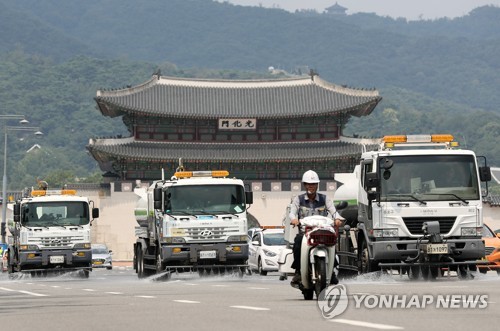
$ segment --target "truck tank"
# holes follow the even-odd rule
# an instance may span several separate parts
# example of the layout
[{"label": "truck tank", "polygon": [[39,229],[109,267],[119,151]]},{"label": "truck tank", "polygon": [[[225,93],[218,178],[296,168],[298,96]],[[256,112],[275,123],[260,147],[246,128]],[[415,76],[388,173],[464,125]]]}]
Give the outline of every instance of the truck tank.
[{"label": "truck tank", "polygon": [[336,204],[342,201],[348,202],[348,207],[344,209],[340,212],[342,216],[346,219],[346,224],[352,227],[357,224],[358,210],[357,202],[358,192],[359,187],[357,177],[357,170],[359,169],[359,165],[357,165],[353,173],[335,173],[335,180],[341,184],[336,190],[334,196],[334,203]]},{"label": "truck tank", "polygon": [[147,227],[148,225],[148,209],[147,196],[147,192],[146,188],[140,187],[141,188],[136,188],[135,187],[134,192],[139,198],[136,203],[136,205],[134,209],[135,219],[139,226],[143,227]]}]

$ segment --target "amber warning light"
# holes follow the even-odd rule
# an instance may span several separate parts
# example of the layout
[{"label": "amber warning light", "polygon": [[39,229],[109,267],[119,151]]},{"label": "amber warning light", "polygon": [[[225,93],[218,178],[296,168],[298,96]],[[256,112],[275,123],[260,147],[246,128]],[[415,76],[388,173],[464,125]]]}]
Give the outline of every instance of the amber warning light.
[{"label": "amber warning light", "polygon": [[229,172],[225,170],[215,170],[211,171],[186,171],[176,172],[174,175],[175,177],[180,178],[201,177],[211,177],[216,178],[221,177],[225,177],[229,176]]},{"label": "amber warning light", "polygon": [[394,135],[384,136],[383,139],[384,143],[431,143],[429,142],[438,143],[448,143],[453,141],[454,137],[450,134],[435,134],[431,135]]}]

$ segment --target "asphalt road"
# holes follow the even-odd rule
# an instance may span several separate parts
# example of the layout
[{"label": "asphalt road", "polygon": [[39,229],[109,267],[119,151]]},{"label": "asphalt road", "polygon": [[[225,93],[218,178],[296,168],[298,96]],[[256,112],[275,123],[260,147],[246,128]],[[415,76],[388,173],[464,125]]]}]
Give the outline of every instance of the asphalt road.
[{"label": "asphalt road", "polygon": [[[71,274],[34,279],[27,275],[10,281],[6,274],[0,274],[0,330],[32,331],[37,330],[160,330],[298,330],[397,330],[497,330],[500,311],[500,277],[493,271],[485,275],[479,274],[472,280],[461,280],[453,275],[433,281],[409,281],[406,277],[376,273],[359,276],[341,281],[342,287],[331,287],[326,300],[320,302],[321,307],[316,300],[305,301],[299,291],[289,286],[289,281],[280,281],[276,272],[265,276],[252,275],[241,278],[235,275],[200,277],[196,273],[173,275],[170,281],[157,281],[152,278],[138,280],[132,269],[116,267],[112,270],[94,270],[89,279],[80,279]],[[328,312],[338,314],[333,317]]]}]

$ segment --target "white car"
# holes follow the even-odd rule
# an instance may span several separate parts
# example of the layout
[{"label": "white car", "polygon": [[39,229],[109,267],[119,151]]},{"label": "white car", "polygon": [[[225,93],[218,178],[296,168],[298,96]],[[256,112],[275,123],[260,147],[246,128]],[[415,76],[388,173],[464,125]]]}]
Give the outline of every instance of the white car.
[{"label": "white car", "polygon": [[92,251],[92,267],[95,268],[105,268],[109,270],[113,269],[112,268],[112,251],[108,249],[108,247],[104,244],[93,244],[91,245]]},{"label": "white car", "polygon": [[286,244],[284,240],[284,228],[264,228],[260,231],[256,231],[254,232],[249,244],[249,253],[248,264],[250,270],[257,270],[260,275],[267,275],[267,272],[272,271],[278,271],[278,260],[281,250],[285,248]]}]

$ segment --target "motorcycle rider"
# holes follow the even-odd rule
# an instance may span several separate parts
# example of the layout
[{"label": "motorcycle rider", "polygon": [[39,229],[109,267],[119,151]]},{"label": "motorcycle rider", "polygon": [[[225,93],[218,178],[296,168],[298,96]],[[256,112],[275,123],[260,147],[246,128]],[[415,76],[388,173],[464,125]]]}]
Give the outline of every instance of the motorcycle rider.
[{"label": "motorcycle rider", "polygon": [[[305,188],[306,192],[297,196],[293,199],[290,211],[289,218],[291,220],[290,224],[294,226],[299,226],[299,232],[294,239],[293,252],[294,260],[291,267],[295,269],[295,274],[291,282],[292,287],[298,287],[301,281],[300,267],[301,245],[305,230],[300,225],[300,221],[299,220],[307,216],[317,215],[326,216],[329,214],[334,218],[335,226],[341,226],[343,222],[344,218],[338,214],[332,201],[327,199],[325,195],[317,192],[320,181],[318,174],[312,170],[307,170],[302,177],[302,182]],[[331,284],[337,284],[338,280],[334,271],[331,280]]]}]

